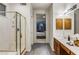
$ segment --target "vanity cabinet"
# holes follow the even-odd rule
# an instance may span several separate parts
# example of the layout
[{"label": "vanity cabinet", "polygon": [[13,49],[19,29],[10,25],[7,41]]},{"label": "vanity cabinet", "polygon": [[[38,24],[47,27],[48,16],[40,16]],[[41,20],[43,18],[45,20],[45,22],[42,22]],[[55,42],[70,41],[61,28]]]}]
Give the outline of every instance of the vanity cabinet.
[{"label": "vanity cabinet", "polygon": [[54,50],[57,56],[58,55],[75,55],[75,53],[74,53],[66,47],[60,42],[56,39],[54,37]]}]

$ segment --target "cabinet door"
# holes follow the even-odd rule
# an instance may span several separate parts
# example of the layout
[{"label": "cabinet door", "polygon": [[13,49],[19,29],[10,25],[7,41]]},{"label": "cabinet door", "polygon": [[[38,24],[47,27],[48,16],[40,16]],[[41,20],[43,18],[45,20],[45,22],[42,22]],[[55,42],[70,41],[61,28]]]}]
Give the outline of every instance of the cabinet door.
[{"label": "cabinet door", "polygon": [[57,44],[54,38],[54,50],[56,54],[57,49],[56,46],[57,48]]},{"label": "cabinet door", "polygon": [[60,53],[60,47],[59,43],[55,38],[54,40],[54,49],[56,54],[59,55]]},{"label": "cabinet door", "polygon": [[72,51],[70,55],[75,55]]}]

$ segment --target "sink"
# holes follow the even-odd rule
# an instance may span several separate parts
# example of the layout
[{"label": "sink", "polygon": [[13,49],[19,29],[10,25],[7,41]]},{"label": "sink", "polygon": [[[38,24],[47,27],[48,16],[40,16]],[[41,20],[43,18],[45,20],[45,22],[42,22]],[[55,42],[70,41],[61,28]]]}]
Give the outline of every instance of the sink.
[{"label": "sink", "polygon": [[73,43],[71,41],[67,41],[66,44],[69,44],[67,45],[73,46]]}]

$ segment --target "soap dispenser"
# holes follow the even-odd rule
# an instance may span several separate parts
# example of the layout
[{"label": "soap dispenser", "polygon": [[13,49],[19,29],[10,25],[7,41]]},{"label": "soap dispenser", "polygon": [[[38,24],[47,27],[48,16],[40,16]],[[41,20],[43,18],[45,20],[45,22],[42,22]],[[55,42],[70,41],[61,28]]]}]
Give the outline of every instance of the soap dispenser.
[{"label": "soap dispenser", "polygon": [[68,34],[68,41],[70,41],[70,36]]},{"label": "soap dispenser", "polygon": [[70,40],[70,36],[68,34],[68,40],[67,44],[71,46],[73,46],[73,44]]}]

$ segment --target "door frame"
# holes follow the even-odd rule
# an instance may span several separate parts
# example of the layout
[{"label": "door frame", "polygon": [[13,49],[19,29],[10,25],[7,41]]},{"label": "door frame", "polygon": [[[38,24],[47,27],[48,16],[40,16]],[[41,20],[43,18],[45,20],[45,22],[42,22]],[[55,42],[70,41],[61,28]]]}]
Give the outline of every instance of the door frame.
[{"label": "door frame", "polygon": [[[49,36],[48,32],[49,34],[48,29],[48,25],[47,21],[48,23],[47,19],[48,21],[47,14],[46,12],[34,12],[34,23],[33,28],[34,26],[33,31],[34,29],[33,33],[34,32],[33,34],[34,38],[33,42],[36,43],[48,43],[48,36],[49,38],[48,34]],[[40,41],[42,40],[38,41],[37,42],[36,33],[36,14],[45,14],[46,16],[46,37],[45,41]]]}]

